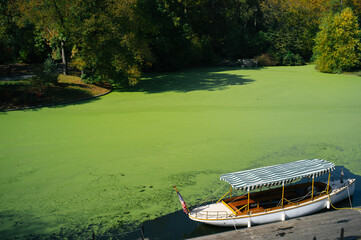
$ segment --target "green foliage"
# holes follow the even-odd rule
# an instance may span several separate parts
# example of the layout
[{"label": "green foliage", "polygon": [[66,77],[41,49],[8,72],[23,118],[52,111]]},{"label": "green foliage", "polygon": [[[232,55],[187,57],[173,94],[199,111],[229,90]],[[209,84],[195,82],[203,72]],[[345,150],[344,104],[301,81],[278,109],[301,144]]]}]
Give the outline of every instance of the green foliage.
[{"label": "green foliage", "polygon": [[[196,39],[187,38],[186,32],[191,32],[190,25],[181,23],[182,18],[177,14],[181,14],[179,10],[181,3],[173,2],[168,3],[167,1],[154,1],[140,0],[138,2],[136,11],[140,16],[142,20],[146,25],[148,30],[147,33],[149,37],[147,40],[148,45],[154,57],[151,62],[152,68],[158,70],[166,70],[185,67],[190,59],[190,49],[193,47],[198,52],[198,43]],[[153,26],[148,26],[147,22],[152,23]],[[194,45],[192,44],[192,40],[194,41]]]},{"label": "green foliage", "polygon": [[320,27],[320,32],[318,33],[315,41],[316,43],[314,50],[317,67],[321,72],[335,73],[339,73],[350,70],[355,67],[359,66],[361,54],[360,32],[357,20],[350,8],[346,8],[340,13],[334,15],[329,15],[325,18]]},{"label": "green foliage", "polygon": [[48,49],[44,48],[44,41],[36,38],[36,34],[34,25],[28,22],[24,22],[21,26],[17,24],[19,17],[19,13],[11,9],[11,1],[0,0],[0,64],[5,64],[17,62],[28,63],[34,63],[43,62],[46,56],[46,52]]},{"label": "green foliage", "polygon": [[[76,67],[84,72],[83,79],[89,82],[107,81],[116,86],[126,85],[127,86],[136,84],[140,76],[140,66],[146,62],[151,56],[147,42],[144,39],[144,35],[142,19],[135,14],[135,1],[108,3],[108,1],[99,0],[96,4],[102,8],[95,7],[92,2],[87,3],[77,7],[74,13],[74,24],[79,29],[73,37],[75,46],[72,52],[72,59]],[[75,18],[79,13],[82,17],[82,19]]]},{"label": "green foliage", "polygon": [[[306,0],[265,0],[260,3],[264,18],[264,32],[265,38],[269,45],[267,52],[270,53],[273,58],[278,64],[291,65],[299,64],[301,59],[309,60],[312,55],[312,49],[314,44],[313,40],[317,32],[320,18],[325,10],[324,5],[325,0],[316,0],[312,1]],[[295,58],[288,53],[291,53],[298,57]]]},{"label": "green foliage", "polygon": [[283,56],[283,65],[290,66],[299,66],[303,64],[303,59],[299,54],[295,54],[289,51]]},{"label": "green foliage", "polygon": [[[65,66],[67,61],[82,72],[83,78],[92,82],[105,80],[117,85],[135,85],[143,71],[163,71],[188,67],[210,65],[223,59],[231,61],[241,58],[253,58],[258,55],[266,65],[299,65],[309,60],[313,53],[314,41],[322,16],[329,11],[334,13],[347,6],[352,8],[357,15],[361,15],[361,4],[356,0],[344,0],[343,2],[332,0],[227,0],[220,1],[210,0],[193,0],[181,1],[159,0],[150,1],[144,0],[111,1],[103,0],[18,0],[10,1],[0,0],[0,63],[43,61],[50,53],[54,60],[62,60]],[[262,57],[263,52],[270,55]]]},{"label": "green foliage", "polygon": [[52,84],[56,84],[58,81],[59,73],[57,73],[58,64],[55,63],[52,59],[53,58],[47,58],[44,63],[43,66],[43,70],[42,72],[44,77],[46,77],[48,83]]}]

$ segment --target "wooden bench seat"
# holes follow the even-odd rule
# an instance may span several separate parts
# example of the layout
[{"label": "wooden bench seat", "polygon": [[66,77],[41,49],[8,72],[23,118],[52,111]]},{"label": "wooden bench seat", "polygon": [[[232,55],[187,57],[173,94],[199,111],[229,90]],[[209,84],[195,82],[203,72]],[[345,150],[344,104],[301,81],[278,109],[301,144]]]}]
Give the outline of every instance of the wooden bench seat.
[{"label": "wooden bench seat", "polygon": [[[239,212],[239,208],[240,208],[246,205],[247,203],[248,205],[248,200],[246,199],[243,200],[234,202],[227,203],[229,207],[230,206],[234,211],[238,212],[237,211]],[[249,203],[252,204],[250,203],[255,203],[255,201],[251,199],[250,199]]]}]

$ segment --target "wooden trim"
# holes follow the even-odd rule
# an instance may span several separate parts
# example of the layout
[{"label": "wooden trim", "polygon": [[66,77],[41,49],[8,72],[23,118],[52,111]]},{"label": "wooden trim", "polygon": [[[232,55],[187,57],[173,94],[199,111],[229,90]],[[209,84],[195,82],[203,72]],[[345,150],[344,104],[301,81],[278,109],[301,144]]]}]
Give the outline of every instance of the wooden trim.
[{"label": "wooden trim", "polygon": [[222,203],[231,211],[236,215],[237,213],[232,209],[234,208],[232,208],[226,203],[222,200]]}]

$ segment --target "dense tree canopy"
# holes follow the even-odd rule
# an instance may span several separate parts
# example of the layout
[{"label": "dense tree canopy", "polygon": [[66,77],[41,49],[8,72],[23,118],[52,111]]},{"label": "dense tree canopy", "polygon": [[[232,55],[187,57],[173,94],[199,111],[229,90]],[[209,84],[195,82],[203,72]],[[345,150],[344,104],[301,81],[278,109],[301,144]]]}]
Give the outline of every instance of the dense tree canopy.
[{"label": "dense tree canopy", "polygon": [[136,83],[137,79],[140,75],[140,67],[150,61],[152,57],[150,51],[146,38],[146,34],[150,31],[143,19],[137,13],[136,1],[132,0],[111,2],[105,0],[89,1],[78,1],[74,7],[77,12],[73,12],[73,24],[75,29],[73,37],[73,44],[72,57],[75,61],[75,66],[84,71],[84,77],[92,81],[107,80],[116,84],[132,85]]},{"label": "dense tree canopy", "polygon": [[[344,9],[352,9],[354,16],[351,20],[354,27],[359,28],[355,24],[361,13],[361,3],[357,0],[193,0],[126,0],[120,1],[94,0],[0,0],[0,64],[15,62],[43,62],[50,52],[53,59],[63,63],[65,73],[68,62],[82,72],[84,78],[90,81],[107,80],[120,85],[132,85],[136,83],[142,71],[161,71],[187,67],[213,64],[225,60],[235,61],[240,58],[260,58],[264,64],[297,65],[310,61],[313,55],[319,56],[323,50],[314,46],[317,32],[325,30],[325,22],[321,23],[325,16],[333,16],[338,14]],[[359,38],[356,31],[352,38]],[[345,28],[346,24],[340,24],[339,28]],[[317,43],[321,42],[319,33]],[[346,47],[345,51],[353,50]]]},{"label": "dense tree canopy", "polygon": [[21,18],[19,11],[14,11],[13,6],[10,1],[6,0],[0,0],[0,64],[6,63],[19,62],[23,62],[27,63],[34,62],[39,62],[46,56],[46,52],[49,50],[46,45],[43,39],[38,32],[31,23],[26,21],[21,24],[17,21]]}]

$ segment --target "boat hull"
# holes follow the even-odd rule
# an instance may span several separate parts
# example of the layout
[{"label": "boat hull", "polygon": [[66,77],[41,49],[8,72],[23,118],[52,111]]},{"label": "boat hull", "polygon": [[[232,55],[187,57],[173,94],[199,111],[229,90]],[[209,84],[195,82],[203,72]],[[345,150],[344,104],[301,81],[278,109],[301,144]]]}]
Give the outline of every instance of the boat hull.
[{"label": "boat hull", "polygon": [[253,225],[264,224],[279,221],[283,221],[288,219],[295,218],[311,214],[319,211],[330,206],[330,199],[332,204],[336,203],[345,199],[353,195],[355,187],[355,179],[345,180],[345,183],[341,185],[340,183],[332,182],[330,184],[331,188],[334,189],[329,195],[324,195],[320,196],[316,199],[300,203],[301,204],[286,207],[275,210],[266,211],[264,212],[246,215],[236,216],[235,215],[222,218],[207,218],[197,217],[201,214],[195,214],[191,212],[189,215],[190,219],[212,225],[229,227],[240,226],[247,226],[249,227]]}]

